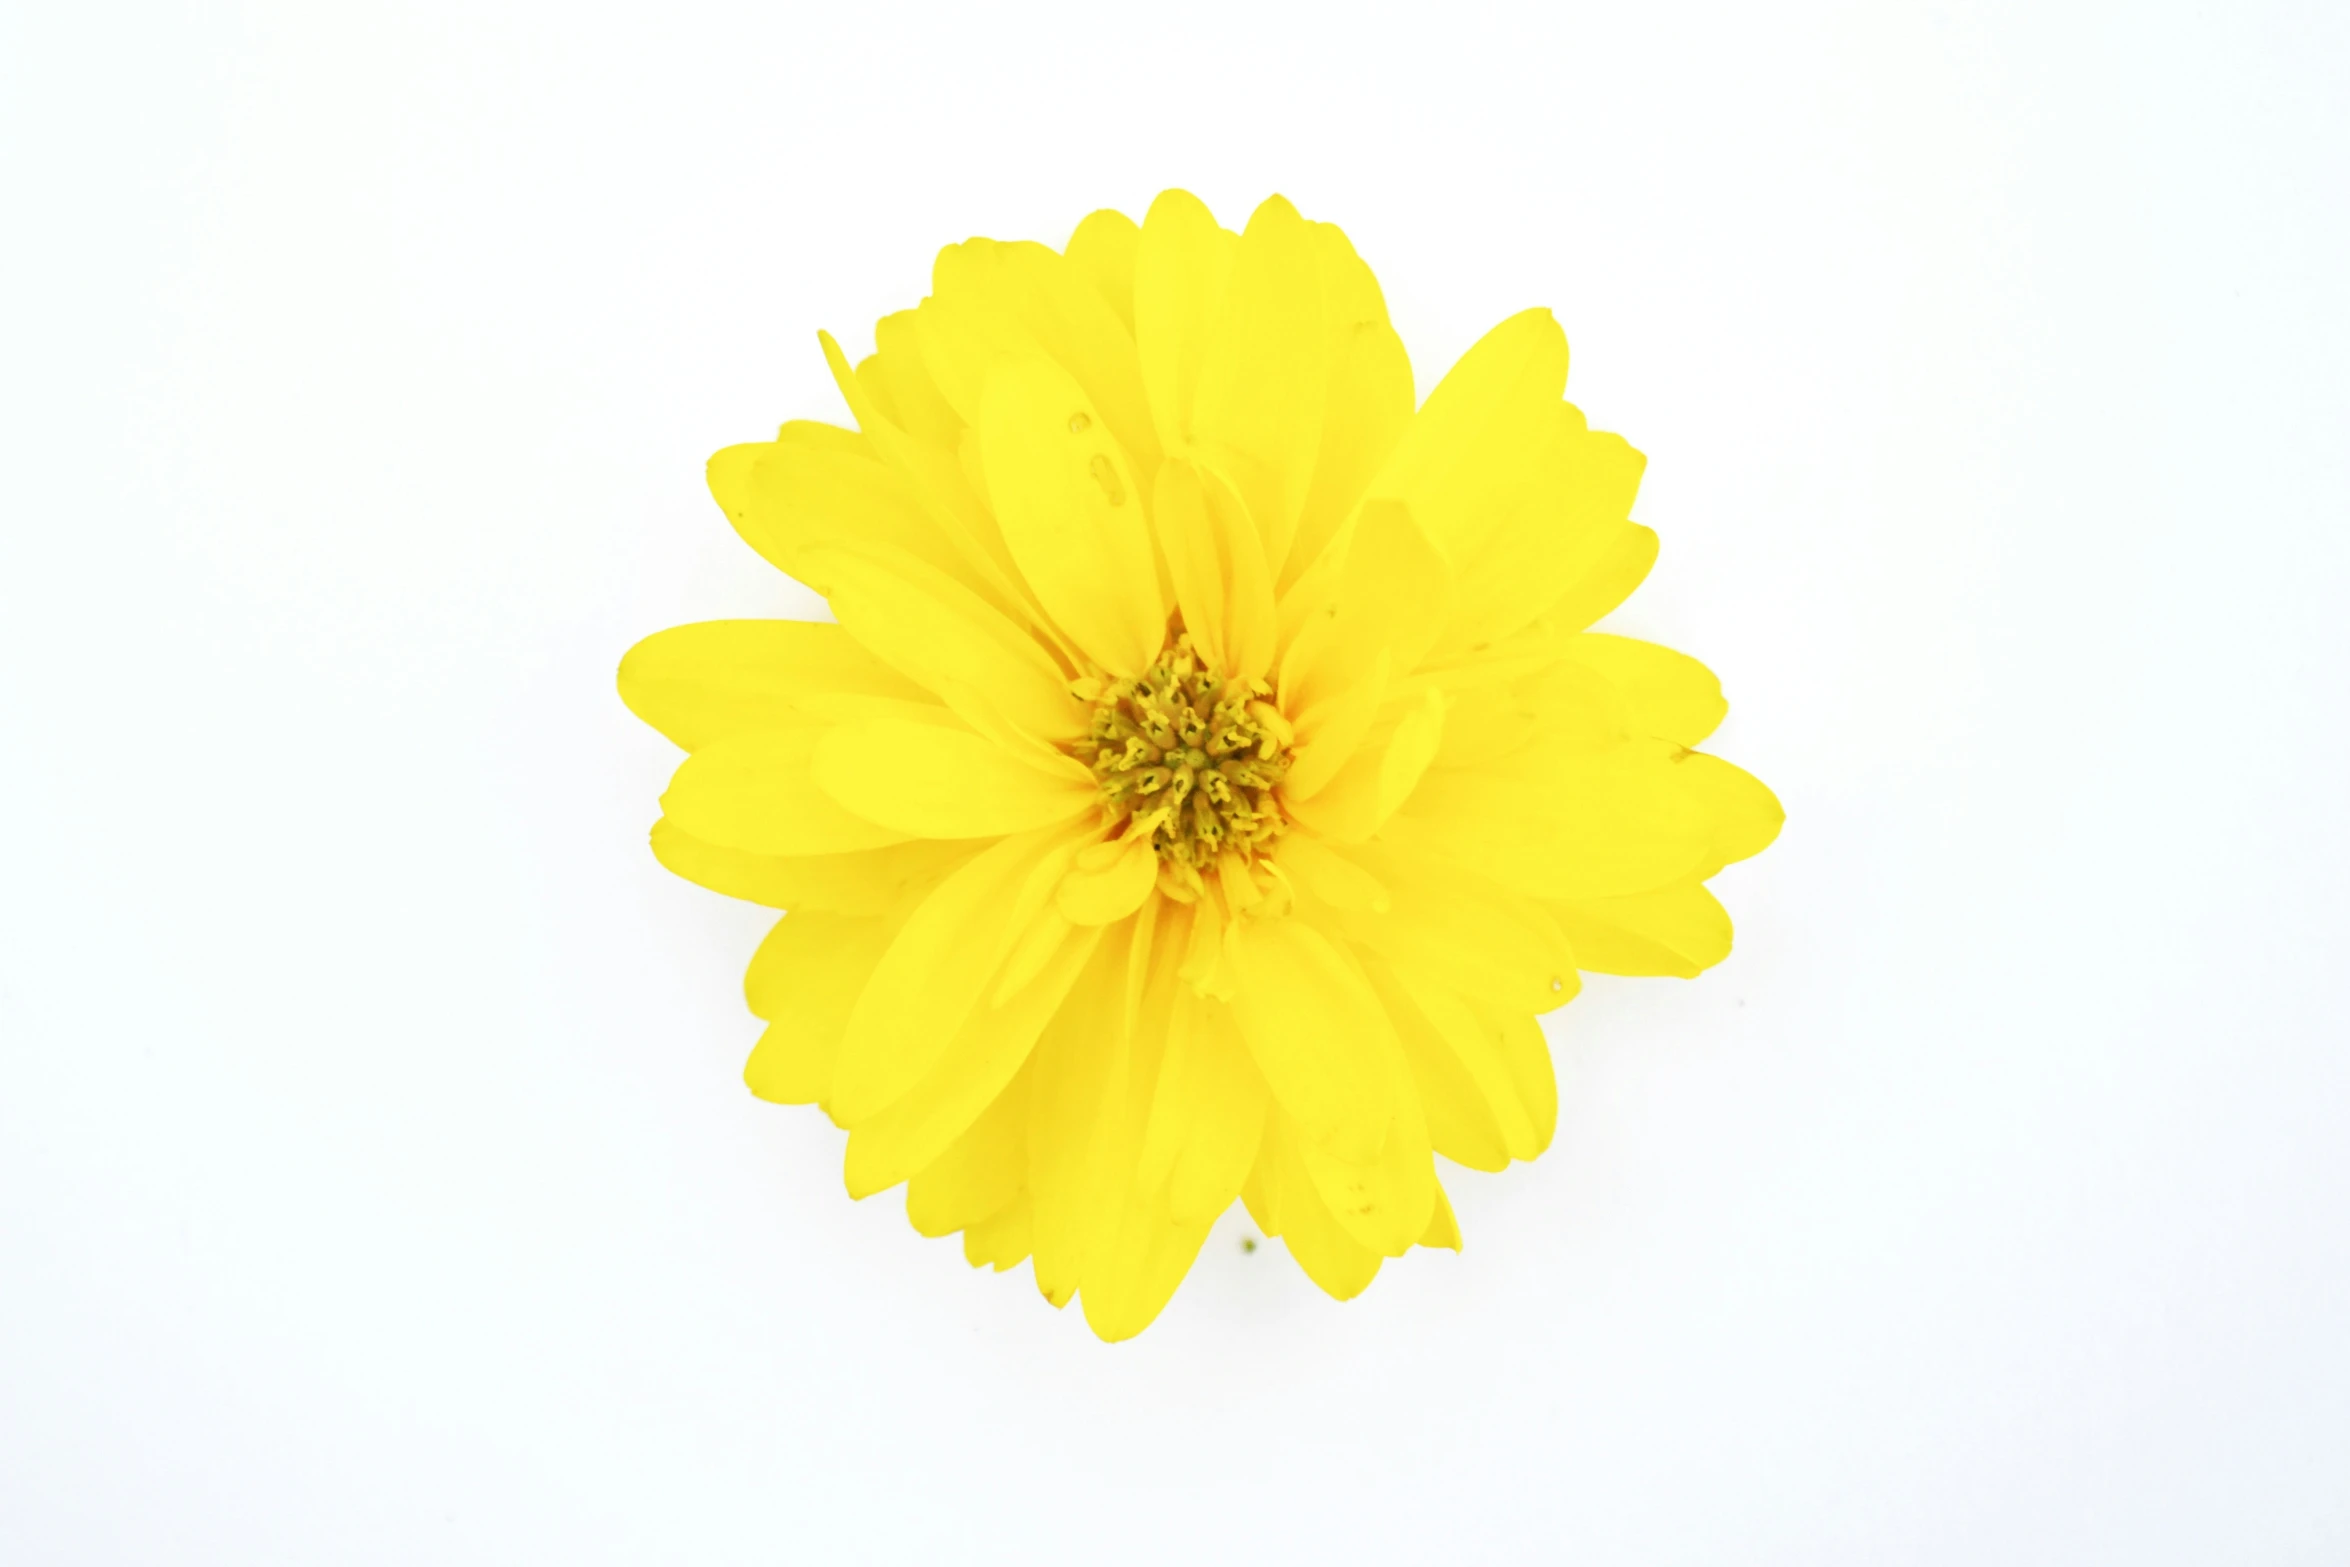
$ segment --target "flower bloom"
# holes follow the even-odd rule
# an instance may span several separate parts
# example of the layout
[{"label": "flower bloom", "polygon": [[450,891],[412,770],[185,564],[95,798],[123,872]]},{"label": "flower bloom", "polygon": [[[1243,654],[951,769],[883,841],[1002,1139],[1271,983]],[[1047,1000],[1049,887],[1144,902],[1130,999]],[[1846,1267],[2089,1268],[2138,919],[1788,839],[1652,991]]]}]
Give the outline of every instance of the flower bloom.
[{"label": "flower bloom", "polygon": [[1349,1299],[1408,1247],[1461,1244],[1431,1154],[1484,1171],[1541,1153],[1556,1123],[1556,1082],[1537,1016],[1573,998],[1580,970],[1693,976],[1729,951],[1730,921],[1702,883],[1773,839],[1782,813],[1756,779],[1694,748],[1725,713],[1715,678],[1679,652],[1585,629],[1642,582],[1656,536],[1628,519],[1644,459],[1563,400],[1568,346],[1546,310],[1512,316],[1474,346],[1417,409],[1411,372],[1373,276],[1338,229],[1268,199],[1236,236],[1187,193],[1167,191],[1140,226],[1112,211],[1087,218],[1065,249],[975,239],[940,253],[929,298],[877,324],[877,352],[852,369],[828,335],[821,342],[858,429],[800,422],[710,460],[709,487],[747,543],[827,599],[838,623],[721,620],[659,632],[626,655],[619,684],[629,707],[685,750],[651,839],[662,864],[703,886],[787,911],[750,961],[746,997],[765,1027],[745,1071],[759,1097],[820,1107],[847,1132],[846,1183],[853,1198],[905,1184],[909,1219],[926,1236],[959,1231],[973,1265],[1031,1263],[1041,1293],[1115,1340],[1149,1325],[1235,1197],[1326,1292]]}]

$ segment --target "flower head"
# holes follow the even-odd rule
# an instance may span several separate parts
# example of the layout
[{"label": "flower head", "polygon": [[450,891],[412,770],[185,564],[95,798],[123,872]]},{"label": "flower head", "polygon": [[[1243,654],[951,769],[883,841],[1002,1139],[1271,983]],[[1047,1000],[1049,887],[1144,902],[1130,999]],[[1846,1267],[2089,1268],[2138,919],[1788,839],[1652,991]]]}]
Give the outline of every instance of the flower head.
[{"label": "flower head", "polygon": [[1586,629],[1644,579],[1656,538],[1628,518],[1643,459],[1563,401],[1567,346],[1544,310],[1496,326],[1420,406],[1375,280],[1341,233],[1271,198],[1236,236],[1187,193],[1168,191],[1139,226],[1111,211],[1088,217],[1063,251],[975,239],[940,253],[929,298],[878,323],[876,354],[855,366],[821,339],[858,429],[804,422],[711,459],[711,491],[753,548],[828,599],[838,623],[722,620],[663,631],[629,652],[619,676],[628,705],[686,750],[652,837],[662,863],[707,887],[786,910],[750,963],[747,1000],[766,1025],[745,1074],[762,1098],[819,1105],[850,1134],[845,1173],[852,1197],[906,1184],[909,1218],[999,1270],[1031,1258],[1039,1289],[1113,1340],[1137,1333],[1163,1308],[1214,1222],[1236,1199],[1334,1297],[1358,1294],[1388,1256],[1460,1242],[1431,1154],[1486,1171],[1541,1153],[1556,1121],[1556,1086],[1538,1016],[1572,999],[1579,970],[1691,976],[1727,954],[1731,926],[1703,882],[1776,835],[1779,806],[1752,777],[1695,749],[1725,712],[1713,676],[1678,652]]}]

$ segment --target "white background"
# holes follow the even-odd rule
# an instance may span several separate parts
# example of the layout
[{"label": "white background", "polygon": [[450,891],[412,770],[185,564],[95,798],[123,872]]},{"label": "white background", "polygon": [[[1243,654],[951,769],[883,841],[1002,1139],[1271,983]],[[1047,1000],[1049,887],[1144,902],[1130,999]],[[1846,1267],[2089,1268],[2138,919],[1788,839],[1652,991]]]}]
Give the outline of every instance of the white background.
[{"label": "white background", "polygon": [[[2350,484],[2350,25],[2338,4],[1778,8],[955,7],[115,8],[26,3],[0,23],[6,245],[0,251],[0,821],[0,1556],[12,1562],[810,1562],[2341,1563],[2350,1551],[2350,1012],[2344,1001]],[[1529,303],[1555,306],[1575,348],[1570,397],[1650,454],[1641,508],[1665,554],[1620,624],[1708,658],[1734,702],[1716,747],[1775,785],[1790,814],[1781,843],[1717,883],[1740,922],[1737,953],[1698,982],[1595,980],[1553,1029],[1565,1091],[1556,1148],[1536,1166],[1451,1180],[1467,1252],[1413,1254],[1340,1307],[1230,1218],[1159,1325],[1120,1348],[906,1227],[895,1195],[849,1204],[830,1126],[746,1095],[739,975],[766,916],[665,876],[642,843],[674,754],[613,697],[620,652],[675,621],[810,609],[733,537],[701,488],[703,456],[794,416],[843,417],[813,342],[919,298],[935,248],[971,233],[1061,241],[1083,213],[1181,183],[1235,225],[1270,190],[1345,226],[1380,273],[1425,389],[1488,324]]]}]

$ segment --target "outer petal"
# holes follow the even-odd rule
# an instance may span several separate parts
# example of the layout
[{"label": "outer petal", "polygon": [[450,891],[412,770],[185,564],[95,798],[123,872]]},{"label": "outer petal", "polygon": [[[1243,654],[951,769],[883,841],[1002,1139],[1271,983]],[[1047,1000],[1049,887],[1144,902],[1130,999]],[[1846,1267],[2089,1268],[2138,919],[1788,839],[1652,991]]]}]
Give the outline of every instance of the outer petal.
[{"label": "outer petal", "polygon": [[1242,923],[1228,935],[1226,951],[1236,981],[1231,1013],[1255,1063],[1279,1104],[1309,1139],[1358,1164],[1374,1159],[1385,1142],[1397,1087],[1389,1065],[1395,1046],[1387,1016],[1353,964],[1322,934],[1295,917]]},{"label": "outer petal", "polygon": [[1140,240],[1140,228],[1122,213],[1109,209],[1093,212],[1077,226],[1063,252],[1071,268],[1087,279],[1128,329],[1133,332],[1136,261]]},{"label": "outer petal", "polygon": [[1320,1194],[1303,1162],[1302,1147],[1305,1140],[1286,1118],[1277,1116],[1267,1135],[1265,1153],[1260,1158],[1271,1162],[1270,1183],[1278,1186],[1279,1234],[1296,1262],[1314,1283],[1337,1300],[1349,1300],[1366,1289],[1381,1267],[1382,1253],[1357,1241],[1334,1216]]},{"label": "outer petal", "polygon": [[913,483],[881,460],[864,438],[817,422],[786,423],[775,443],[726,449],[710,461],[712,491],[745,541],[784,572],[822,591],[829,591],[819,552],[843,540],[885,543],[924,561],[983,595],[997,592],[986,573],[973,570],[968,549],[950,533]]},{"label": "outer petal", "polygon": [[690,756],[679,768],[661,802],[664,813],[687,835],[720,846],[759,855],[826,855],[878,848],[910,836],[849,813],[817,784],[812,766],[821,731],[810,726],[782,729],[749,731],[711,742]]},{"label": "outer petal", "polygon": [[1678,758],[1694,756],[1661,742],[1624,743],[1597,754],[1537,746],[1485,769],[1434,769],[1384,830],[1388,841],[1460,863],[1536,897],[1570,899],[1617,896],[1663,887],[1702,873],[1717,847],[1712,812],[1676,772]]},{"label": "outer petal", "polygon": [[1014,1202],[1024,1190],[1028,1116],[1027,1073],[1023,1070],[986,1110],[938,1159],[911,1177],[908,1183],[907,1208],[910,1224],[925,1236],[941,1236],[987,1220]]},{"label": "outer petal", "polygon": [[1573,942],[1577,963],[1586,970],[1627,975],[1669,975],[1690,978],[1729,955],[1733,935],[1730,917],[1706,887],[1693,883],[1626,897],[1550,905],[1554,917]]},{"label": "outer petal", "polygon": [[1576,992],[1576,954],[1541,904],[1486,879],[1406,853],[1362,849],[1356,857],[1394,896],[1390,912],[1344,915],[1343,926],[1353,941],[1381,955],[1396,971],[1426,983],[1446,986],[1507,1010],[1539,1013],[1561,1006]]},{"label": "outer petal", "polygon": [[842,1123],[856,1126],[876,1116],[930,1074],[968,1020],[1018,933],[1009,916],[1021,885],[1057,857],[1064,860],[1076,845],[1047,831],[1004,840],[978,856],[940,884],[911,914],[860,997],[848,1023],[836,1086],[835,1111]]},{"label": "outer petal", "polygon": [[1221,309],[1239,238],[1221,227],[1196,196],[1170,189],[1154,200],[1141,229],[1135,268],[1135,333],[1142,374],[1161,448],[1171,456],[1188,450],[1191,437],[1191,412],[1209,333]]},{"label": "outer petal", "polygon": [[[1485,1007],[1457,994],[1430,987],[1408,986],[1413,1001],[1487,1090],[1514,1158],[1532,1160],[1547,1148],[1555,1130],[1558,1104],[1555,1074],[1546,1039],[1535,1017]],[[1507,1107],[1513,1104],[1522,1114],[1531,1143],[1522,1142],[1519,1123]]]},{"label": "outer petal", "polygon": [[1601,671],[1556,653],[1562,639],[1542,637],[1513,641],[1511,648],[1481,663],[1500,663],[1524,659],[1526,672],[1519,676],[1472,683],[1465,677],[1481,672],[1475,664],[1457,671],[1463,679],[1436,678],[1449,697],[1444,743],[1434,767],[1479,772],[1510,771],[1522,753],[1538,750],[1551,760],[1567,752],[1598,756],[1628,740],[1644,736],[1622,691]]},{"label": "outer petal", "polygon": [[976,728],[1002,739],[1067,740],[1082,732],[1084,712],[1065,687],[1063,672],[1034,640],[954,580],[903,554],[882,549],[842,548],[826,555],[833,611],[855,640],[903,675],[938,695]]},{"label": "outer petal", "polygon": [[1083,391],[1059,367],[1042,359],[1008,359],[997,362],[988,381],[979,429],[982,463],[1006,543],[1038,599],[1064,632],[1101,667],[1130,679],[1147,669],[1165,641],[1169,608],[1160,596],[1151,535],[1136,474]]},{"label": "outer petal", "polygon": [[[1027,599],[993,517],[983,503],[961,459],[959,438],[955,446],[932,445],[912,437],[876,400],[876,379],[853,373],[830,334],[818,335],[836,382],[858,420],[861,431],[881,460],[911,485],[960,558],[960,570],[930,563],[1007,617],[1047,632],[1041,610]],[[919,551],[902,551],[922,558]]]},{"label": "outer petal", "polygon": [[1143,1190],[1163,1192],[1169,1221],[1214,1220],[1238,1195],[1256,1156],[1270,1097],[1240,1038],[1229,1008],[1183,987],[1174,996],[1165,1051],[1153,1091],[1136,1180]]},{"label": "outer petal", "polygon": [[1285,560],[1313,476],[1328,378],[1319,242],[1288,200],[1275,196],[1260,205],[1240,239],[1219,310],[1207,330],[1191,415],[1191,437],[1239,489],[1259,530],[1265,560],[1276,565]]},{"label": "outer petal", "polygon": [[1379,499],[1365,505],[1346,539],[1343,567],[1331,574],[1335,587],[1324,596],[1303,583],[1292,597],[1310,604],[1281,662],[1280,691],[1285,708],[1295,716],[1301,736],[1308,732],[1311,713],[1363,679],[1382,652],[1388,656],[1391,674],[1399,679],[1417,668],[1443,626],[1449,593],[1450,567],[1400,502]]},{"label": "outer petal", "polygon": [[1711,820],[1712,862],[1705,875],[1720,867],[1758,854],[1775,840],[1784,822],[1784,811],[1774,794],[1760,780],[1716,756],[1685,751],[1678,756],[1678,778],[1687,794]]},{"label": "outer petal", "polygon": [[1646,460],[1617,436],[1589,431],[1572,405],[1552,403],[1521,482],[1483,502],[1490,510],[1477,519],[1482,532],[1462,529],[1446,541],[1457,567],[1451,618],[1433,653],[1438,658],[1486,647],[1530,623],[1610,559],[1623,531]]},{"label": "outer petal", "polygon": [[[1482,1085],[1441,1034],[1437,1032],[1375,956],[1366,956],[1364,967],[1392,1019],[1424,1111],[1433,1150],[1464,1166],[1489,1172],[1504,1169],[1512,1159],[1512,1141],[1501,1132],[1498,1109]],[[1520,1140],[1530,1152],[1533,1140],[1529,1128]],[[1516,1106],[1514,1090],[1505,1096],[1506,1106]]]},{"label": "outer petal", "polygon": [[904,842],[873,850],[818,856],[765,856],[722,847],[696,839],[665,818],[652,828],[651,846],[657,860],[676,875],[722,894],[779,909],[832,911],[852,915],[887,914],[940,880],[977,852],[979,846],[969,842]]},{"label": "outer petal", "polygon": [[1136,1151],[1137,1137],[1128,1108],[1130,1035],[1124,994],[1127,971],[1126,946],[1113,933],[1038,1043],[1033,1069],[1035,1077],[1027,1182],[1035,1210],[1035,1274],[1039,1290],[1056,1306],[1065,1305],[1077,1290],[1091,1261],[1113,1231]]},{"label": "outer petal", "polygon": [[1535,309],[1513,316],[1490,331],[1452,368],[1415,417],[1369,493],[1400,498],[1452,559],[1468,560],[1533,483],[1558,412],[1567,372],[1566,340],[1547,310]]},{"label": "outer petal", "polygon": [[746,1086],[761,1099],[790,1104],[823,1103],[829,1098],[834,1062],[852,1007],[896,931],[892,920],[817,913],[796,913],[776,923],[752,959],[745,978],[746,998],[753,1014],[770,1022],[745,1065]]},{"label": "outer petal", "polygon": [[1653,566],[1658,554],[1658,538],[1651,529],[1630,523],[1611,541],[1607,553],[1552,605],[1548,618],[1561,629],[1581,630],[1616,608],[1639,587]]},{"label": "outer petal", "polygon": [[842,693],[927,702],[930,695],[876,660],[835,624],[773,620],[728,620],[685,625],[659,632],[636,644],[622,660],[618,678],[620,694],[633,712],[687,751],[726,733],[807,721],[812,716],[805,702],[814,695]]},{"label": "outer petal", "polygon": [[1096,806],[1099,794],[1083,776],[1057,777],[1019,759],[997,743],[970,731],[887,719],[839,726],[827,733],[815,752],[815,779],[837,802],[859,816],[911,836],[930,838],[995,837],[1032,830],[1082,814]]},{"label": "outer petal", "polygon": [[1375,1160],[1360,1163],[1341,1159],[1309,1140],[1300,1144],[1300,1160],[1317,1193],[1346,1232],[1365,1248],[1396,1257],[1416,1243],[1427,1228],[1433,1211],[1435,1188],[1430,1139],[1421,1103],[1391,1029],[1384,1043],[1392,1056],[1387,1068],[1397,1084],[1393,1115],[1384,1144]]},{"label": "outer petal", "polygon": [[1085,393],[1089,414],[1111,434],[1146,483],[1160,456],[1158,447],[1129,326],[1085,275],[1047,247],[1027,242],[1005,243],[976,239],[941,251],[934,269],[934,292],[918,312],[924,356],[945,397],[974,429],[983,424],[982,407],[989,380],[1003,358],[1046,358],[1063,369]]},{"label": "outer petal", "polygon": [[1082,1290],[1083,1306],[1089,1326],[1107,1343],[1134,1337],[1154,1321],[1188,1271],[1213,1224],[1213,1219],[1177,1219],[1166,1211],[1167,1194],[1130,1189],[1116,1227],[1098,1259],[1088,1268]]},{"label": "outer petal", "polygon": [[1287,558],[1276,575],[1284,591],[1310,567],[1334,537],[1392,451],[1412,417],[1416,403],[1412,373],[1404,347],[1390,325],[1377,283],[1335,225],[1313,224],[1323,285],[1324,321],[1330,335],[1326,355],[1330,373],[1313,479]]},{"label": "outer petal", "polygon": [[1698,660],[1657,644],[1607,634],[1587,633],[1567,639],[1564,645],[1571,658],[1606,675],[1624,695],[1638,732],[1695,747],[1719,725],[1727,710],[1717,678]]},{"label": "outer petal", "polygon": [[1032,1248],[1033,1210],[1024,1190],[1013,1202],[991,1217],[966,1229],[964,1247],[967,1261],[974,1267],[991,1266],[998,1272],[1006,1271],[1028,1256]]},{"label": "outer petal", "polygon": [[952,450],[959,442],[964,422],[939,389],[924,360],[919,311],[906,309],[885,317],[875,324],[876,353],[857,370],[861,380],[871,371],[878,383],[875,400],[885,407],[891,419],[919,444]]},{"label": "outer petal", "polygon": [[1027,1060],[1041,1030],[1059,1008],[1099,941],[1099,930],[1072,930],[1058,953],[1031,984],[1006,1002],[974,1012],[952,1039],[929,1075],[879,1114],[852,1127],[843,1174],[851,1196],[858,1199],[904,1180],[940,1157],[1002,1091]]},{"label": "outer petal", "polygon": [[1462,1236],[1443,1187],[1438,1183],[1435,1189],[1435,1199],[1428,1228],[1417,1244],[1423,1247],[1449,1249],[1458,1253],[1462,1248]]}]

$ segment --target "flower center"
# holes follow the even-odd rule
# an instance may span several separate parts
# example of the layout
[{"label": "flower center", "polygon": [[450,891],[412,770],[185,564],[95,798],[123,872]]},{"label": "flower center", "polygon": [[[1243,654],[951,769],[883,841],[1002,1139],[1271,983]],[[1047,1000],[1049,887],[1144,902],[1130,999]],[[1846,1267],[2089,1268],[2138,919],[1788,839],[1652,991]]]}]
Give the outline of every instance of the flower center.
[{"label": "flower center", "polygon": [[1088,732],[1070,748],[1095,773],[1112,826],[1137,818],[1146,822],[1162,864],[1204,874],[1232,855],[1245,865],[1286,830],[1287,822],[1273,791],[1289,771],[1291,727],[1270,701],[1270,689],[1262,681],[1234,682],[1207,668],[1185,634],[1178,636],[1140,678],[1105,683],[1095,700]]}]

